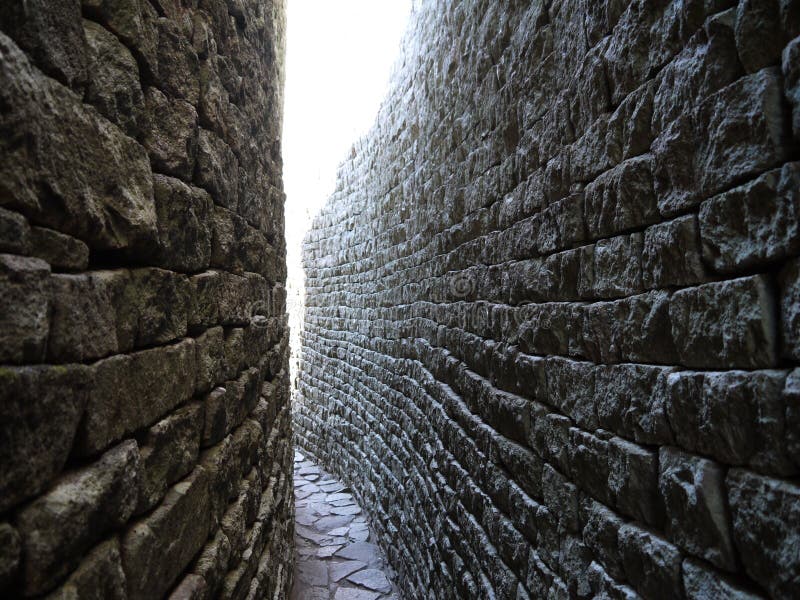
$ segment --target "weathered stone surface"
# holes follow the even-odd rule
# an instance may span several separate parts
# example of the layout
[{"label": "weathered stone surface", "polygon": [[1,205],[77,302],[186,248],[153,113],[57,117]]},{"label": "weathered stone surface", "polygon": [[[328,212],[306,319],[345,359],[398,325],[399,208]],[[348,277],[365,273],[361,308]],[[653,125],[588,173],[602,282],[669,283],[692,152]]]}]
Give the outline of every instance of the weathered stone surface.
[{"label": "weathered stone surface", "polygon": [[[19,211],[40,224],[67,233],[103,249],[140,248],[151,240],[155,230],[155,216],[150,169],[144,149],[82,103],[77,96],[35,70],[13,42],[0,34],[0,51],[4,57],[0,71],[0,100],[12,109],[3,113],[0,126],[4,133],[1,149],[5,158],[2,164],[2,204]],[[50,148],[69,148],[70,152],[49,152]]]},{"label": "weathered stone surface", "polygon": [[800,541],[800,488],[791,483],[762,476],[739,469],[732,469],[726,479],[733,522],[733,537],[746,572],[775,597],[792,597],[800,593],[800,555],[795,551]]},{"label": "weathered stone surface", "polygon": [[13,211],[2,208],[0,208],[0,252],[18,254],[26,254],[30,245],[30,227],[23,216]]},{"label": "weathered stone surface", "polygon": [[13,38],[17,45],[30,55],[40,69],[68,86],[78,90],[85,84],[87,75],[86,43],[81,26],[79,3],[73,0],[35,0],[31,2],[16,2],[4,3],[0,11],[0,29]]},{"label": "weathered stone surface", "polygon": [[92,21],[84,20],[83,27],[87,44],[88,68],[89,79],[86,88],[85,101],[94,106],[99,112],[131,137],[137,137],[143,123],[144,109],[144,96],[141,89],[138,65],[130,51],[119,41],[115,35],[102,26]]},{"label": "weathered stone surface", "polygon": [[796,466],[800,467],[800,369],[794,369],[787,377],[783,393],[783,399],[786,409],[787,452]]},{"label": "weathered stone surface", "polygon": [[149,87],[144,90],[145,110],[142,141],[149,154],[153,168],[156,172],[174,176],[190,182],[194,168],[197,142],[197,114],[193,106],[187,102],[179,99],[172,99],[155,87]]},{"label": "weathered stone surface", "polygon": [[703,600],[709,598],[728,598],[732,600],[756,600],[763,597],[742,589],[714,570],[709,568],[702,563],[688,558],[682,563],[684,591],[688,600]]},{"label": "weathered stone surface", "polygon": [[618,541],[626,575],[631,584],[644,598],[669,598],[680,597],[682,588],[681,575],[681,555],[676,547],[646,530],[628,524],[619,529]]},{"label": "weathered stone surface", "polygon": [[671,299],[669,310],[673,336],[682,364],[690,367],[711,368],[761,368],[775,366],[777,359],[776,321],[772,306],[773,302],[771,288],[764,276],[754,276],[717,283],[711,283],[676,292]]},{"label": "weathered stone surface", "polygon": [[129,440],[106,452],[96,463],[63,476],[50,491],[27,506],[18,514],[17,519],[25,556],[24,571],[24,592],[29,595],[48,591],[80,562],[81,555],[105,534],[124,524],[133,512],[137,502],[140,471],[138,446],[135,441]]},{"label": "weathered stone surface", "polygon": [[800,251],[800,163],[787,163],[782,169],[771,171],[746,184],[704,202],[700,209],[700,233],[703,245],[703,257],[716,271],[727,272],[748,268],[792,256]]},{"label": "weathered stone surface", "polygon": [[796,259],[788,263],[781,272],[779,277],[780,287],[780,316],[781,340],[782,354],[788,358],[795,360],[800,360],[800,260]]},{"label": "weathered stone surface", "polygon": [[50,271],[49,265],[40,259],[23,257],[7,254],[0,254],[0,301],[4,307],[0,317],[0,362],[11,363],[37,362],[44,359],[49,331],[49,301],[46,288],[46,282]]},{"label": "weathered stone surface", "polygon": [[732,371],[707,373],[681,372],[670,374],[658,392],[665,395],[663,402],[677,443],[688,450],[710,456],[724,463],[736,465],[747,464],[774,473],[790,473],[794,470],[786,454],[786,412],[781,394],[786,376],[784,371],[759,371],[753,372]]},{"label": "weathered stone surface", "polygon": [[8,589],[14,582],[18,573],[21,561],[21,546],[19,534],[14,527],[7,523],[0,523],[0,591]]},{"label": "weathered stone surface", "polygon": [[216,203],[233,211],[238,209],[239,181],[237,175],[239,168],[239,162],[230,148],[219,138],[213,133],[201,128],[198,135],[197,167],[195,175],[195,182],[209,192]]},{"label": "weathered stone surface", "polygon": [[194,389],[194,374],[195,349],[194,340],[188,339],[176,344],[104,359],[92,366],[93,381],[89,390],[86,416],[77,435],[76,444],[81,454],[96,453],[122,437],[154,422],[191,396]]},{"label": "weathered stone surface", "polygon": [[650,227],[645,230],[641,262],[642,281],[645,288],[663,288],[671,286],[683,286],[695,284],[704,281],[705,272],[701,259],[701,253],[698,242],[699,238],[697,217],[690,215]]},{"label": "weathered stone surface", "polygon": [[201,271],[209,266],[211,254],[211,230],[210,223],[212,204],[208,194],[197,188],[191,187],[176,179],[160,175],[154,175],[154,194],[157,218],[158,240],[155,256],[155,263],[164,268],[187,272]]},{"label": "weathered stone surface", "polygon": [[100,544],[91,551],[76,570],[61,587],[47,596],[48,600],[125,600],[127,597],[125,589],[125,576],[122,570],[119,548],[119,542],[115,537],[111,540]]},{"label": "weathered stone surface", "polygon": [[179,410],[149,429],[140,443],[142,478],[137,513],[148,510],[159,502],[170,485],[189,473],[197,462],[202,429],[203,407],[195,402]]},{"label": "weathered stone surface", "polygon": [[90,373],[87,368],[75,364],[63,367],[0,367],[0,511],[4,511],[42,491],[61,470],[68,458],[75,434],[87,402]]},{"label": "weathered stone surface", "polygon": [[30,241],[34,255],[46,261],[55,269],[61,269],[69,271],[79,271],[88,268],[89,250],[85,243],[70,236],[46,228],[31,227]]},{"label": "weathered stone surface", "polygon": [[161,505],[151,514],[134,524],[121,540],[122,564],[126,576],[128,599],[147,599],[163,596],[205,542],[210,529],[208,485],[208,476],[202,468],[198,468],[187,478],[171,488]]},{"label": "weathered stone surface", "polygon": [[737,565],[733,545],[726,504],[726,496],[724,484],[725,471],[716,463],[696,456],[690,455],[673,448],[665,447],[659,452],[659,487],[666,511],[666,530],[669,537],[677,544],[692,554],[708,561],[725,570],[735,571]]},{"label": "weathered stone surface", "polygon": [[782,68],[784,79],[784,87],[786,96],[792,107],[792,128],[795,139],[800,139],[800,67],[798,67],[800,56],[800,36],[791,41],[783,51],[782,64]]}]

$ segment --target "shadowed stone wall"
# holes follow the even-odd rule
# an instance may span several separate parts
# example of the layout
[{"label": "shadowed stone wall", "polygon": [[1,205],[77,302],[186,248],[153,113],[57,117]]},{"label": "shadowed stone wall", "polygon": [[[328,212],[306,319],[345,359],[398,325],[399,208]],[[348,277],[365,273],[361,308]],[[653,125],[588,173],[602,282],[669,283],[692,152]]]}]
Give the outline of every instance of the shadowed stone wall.
[{"label": "shadowed stone wall", "polygon": [[800,168],[800,5],[790,0],[430,1],[418,7],[387,99],[373,128],[342,165],[336,190],[313,226],[304,246],[308,298],[295,425],[298,443],[352,485],[371,516],[408,598],[791,598],[800,595],[800,237],[798,225]]},{"label": "shadowed stone wall", "polygon": [[0,596],[70,599],[284,598],[290,582],[293,504],[284,283],[285,271],[280,144],[285,26],[283,0],[10,0],[0,5]]}]

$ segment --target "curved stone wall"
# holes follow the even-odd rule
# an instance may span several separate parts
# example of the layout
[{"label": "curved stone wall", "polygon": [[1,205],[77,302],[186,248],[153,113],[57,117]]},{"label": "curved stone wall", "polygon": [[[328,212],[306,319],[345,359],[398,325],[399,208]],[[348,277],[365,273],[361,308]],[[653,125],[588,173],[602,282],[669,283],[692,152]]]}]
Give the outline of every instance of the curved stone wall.
[{"label": "curved stone wall", "polygon": [[389,94],[373,128],[342,164],[335,193],[315,221],[303,247],[308,289],[295,422],[297,442],[351,484],[375,523],[408,598],[626,598],[797,597],[800,592],[800,369],[800,191],[800,51],[798,3],[780,0],[652,0],[495,2],[425,1],[416,9]]},{"label": "curved stone wall", "polygon": [[285,598],[291,578],[293,500],[284,280],[285,276],[280,141],[283,75],[284,9],[282,0],[26,0],[0,4],[0,596],[70,599]]}]

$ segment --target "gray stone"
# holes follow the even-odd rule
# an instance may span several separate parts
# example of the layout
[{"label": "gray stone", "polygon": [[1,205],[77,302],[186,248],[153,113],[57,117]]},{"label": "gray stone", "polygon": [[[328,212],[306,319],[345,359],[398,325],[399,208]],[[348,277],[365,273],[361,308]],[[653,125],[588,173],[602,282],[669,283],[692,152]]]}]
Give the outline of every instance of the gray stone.
[{"label": "gray stone", "polygon": [[43,491],[64,466],[72,448],[73,440],[87,402],[88,390],[91,380],[91,372],[83,366],[0,367],[0,511],[4,511]]},{"label": "gray stone", "polygon": [[154,194],[157,219],[157,244],[154,254],[156,264],[164,268],[187,272],[197,272],[209,267],[211,254],[211,230],[209,224],[212,207],[211,199],[205,191],[189,186],[177,179],[161,175],[154,175]]},{"label": "gray stone", "polygon": [[725,472],[719,465],[706,459],[684,453],[677,449],[666,447],[659,452],[659,486],[667,514],[666,527],[667,535],[678,545],[697,557],[702,558],[725,570],[735,571],[737,564],[732,541],[724,482]]},{"label": "gray stone", "polygon": [[355,584],[369,589],[375,591],[383,593],[387,593],[391,591],[391,584],[383,572],[377,569],[363,569],[353,574],[347,576],[347,580]]},{"label": "gray stone", "polygon": [[779,170],[773,170],[744,185],[719,195],[703,203],[700,209],[700,234],[702,238],[704,259],[718,272],[730,272],[758,266],[796,254],[800,249],[800,163],[788,163]]},{"label": "gray stone", "polygon": [[47,596],[47,600],[125,600],[127,597],[125,589],[125,576],[122,570],[118,539],[113,538],[109,541],[104,542],[95,547],[86,557],[75,571],[61,587]]},{"label": "gray stone", "polygon": [[795,139],[800,139],[800,66],[800,37],[793,39],[783,50],[782,64],[782,68],[784,79],[784,88],[786,96],[792,107],[792,128]]},{"label": "gray stone", "polygon": [[783,401],[786,408],[786,420],[787,452],[796,467],[800,468],[800,368],[797,368],[790,372],[787,378],[783,392]]},{"label": "gray stone", "polygon": [[202,468],[198,468],[187,478],[171,488],[161,504],[155,511],[133,524],[127,531],[122,539],[122,565],[126,576],[128,598],[133,600],[161,597],[166,593],[205,543],[211,525],[208,486],[208,476]]},{"label": "gray stone", "polygon": [[203,419],[203,407],[196,402],[178,410],[149,429],[140,441],[141,451],[142,480],[136,513],[140,513],[150,509],[160,501],[169,486],[190,472],[196,463],[198,458]]},{"label": "gray stone", "polygon": [[198,117],[194,107],[186,101],[170,98],[156,88],[150,86],[144,90],[145,114],[143,125],[142,143],[147,150],[154,170],[160,173],[177,177],[187,181],[191,181],[196,156]]},{"label": "gray stone", "polygon": [[642,280],[645,288],[663,288],[671,286],[685,286],[702,282],[705,278],[705,270],[702,263],[699,242],[699,232],[697,216],[687,215],[668,222],[652,226],[645,230],[641,262]]},{"label": "gray stone", "polygon": [[688,559],[683,562],[683,580],[686,597],[690,600],[705,600],[709,598],[728,598],[732,600],[757,600],[763,596],[742,589],[718,572],[698,561]]},{"label": "gray stone", "polygon": [[670,374],[659,392],[665,394],[664,403],[677,443],[688,450],[707,455],[727,464],[748,464],[757,468],[780,474],[792,473],[794,469],[786,455],[786,411],[781,394],[787,373],[780,371],[730,372],[682,372]]},{"label": "gray stone", "polygon": [[762,476],[739,469],[731,469],[726,479],[733,522],[734,541],[747,573],[775,597],[792,597],[800,594],[800,555],[796,550],[800,541],[800,488],[791,483]]},{"label": "gray stone", "polygon": [[136,137],[143,123],[144,113],[144,97],[141,89],[138,65],[130,51],[118,40],[116,36],[97,23],[84,19],[83,27],[87,44],[88,72],[89,78],[86,88],[85,101],[92,105],[105,117],[117,125],[126,133],[132,137]]},{"label": "gray stone", "polygon": [[615,436],[608,442],[608,469],[609,473],[608,486],[615,505],[621,512],[649,525],[660,527],[663,516],[658,491],[658,479],[659,459],[657,454],[651,450]]},{"label": "gray stone", "polygon": [[19,571],[21,560],[21,546],[19,534],[9,523],[0,523],[0,591],[6,590],[14,583]]},{"label": "gray stone", "polygon": [[87,269],[89,257],[89,249],[83,242],[72,237],[47,228],[31,227],[30,241],[33,254],[49,263],[54,268],[69,271],[78,271]]},{"label": "gray stone", "polygon": [[39,362],[44,359],[49,328],[49,302],[46,290],[46,284],[50,269],[48,264],[39,259],[23,257],[7,254],[0,254],[0,301],[4,308],[0,316],[0,362],[9,363]]},{"label": "gray stone", "polygon": [[0,208],[0,252],[16,254],[27,254],[30,244],[31,229],[25,217],[13,211],[2,208]]},{"label": "gray stone", "polygon": [[52,590],[56,583],[79,564],[83,553],[107,533],[122,526],[132,514],[137,502],[140,468],[138,447],[135,441],[129,440],[105,452],[95,464],[66,474],[58,480],[51,490],[25,507],[18,515],[16,520],[22,540],[24,556],[24,589],[27,596]]},{"label": "gray stone", "polygon": [[98,452],[122,437],[154,422],[192,395],[195,383],[193,366],[195,359],[194,340],[188,339],[176,344],[104,359],[92,366],[93,379],[88,395],[87,412],[76,439],[78,452],[85,455]]},{"label": "gray stone", "polygon": [[[153,238],[156,223],[150,167],[144,149],[62,86],[36,72],[22,53],[6,36],[0,36],[0,49],[4,57],[0,71],[0,100],[12,110],[4,111],[0,126],[4,132],[2,150],[5,159],[0,170],[4,183],[3,205],[19,211],[37,224],[72,235],[98,249],[144,248]],[[50,148],[71,148],[71,152],[49,152]]]},{"label": "gray stone", "polygon": [[682,364],[689,367],[710,368],[769,368],[777,363],[776,319],[772,307],[773,300],[770,286],[764,276],[752,276],[716,283],[711,283],[676,292],[671,300],[669,309],[673,336]]},{"label": "gray stone", "polygon": [[336,582],[340,581],[343,578],[357,571],[366,567],[366,563],[355,560],[347,560],[349,561],[338,562],[329,564],[329,576],[331,581]]},{"label": "gray stone", "polygon": [[782,354],[788,358],[796,360],[800,359],[800,260],[790,261],[779,274],[780,292],[780,321],[782,348]]},{"label": "gray stone", "polygon": [[682,592],[681,569],[681,555],[676,547],[654,534],[630,524],[626,524],[619,529],[618,541],[623,560],[624,569],[628,580],[634,589],[645,598],[679,598]]}]

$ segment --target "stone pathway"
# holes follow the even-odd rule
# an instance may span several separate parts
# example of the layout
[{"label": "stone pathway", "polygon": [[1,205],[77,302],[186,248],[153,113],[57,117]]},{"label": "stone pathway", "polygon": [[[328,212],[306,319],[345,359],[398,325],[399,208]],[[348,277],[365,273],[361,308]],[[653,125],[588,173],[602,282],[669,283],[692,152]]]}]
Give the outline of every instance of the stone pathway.
[{"label": "stone pathway", "polygon": [[392,573],[360,508],[345,486],[300,453],[296,451],[294,466],[294,486],[296,506],[295,545],[295,572],[291,600],[353,600],[400,599],[391,582]]}]

